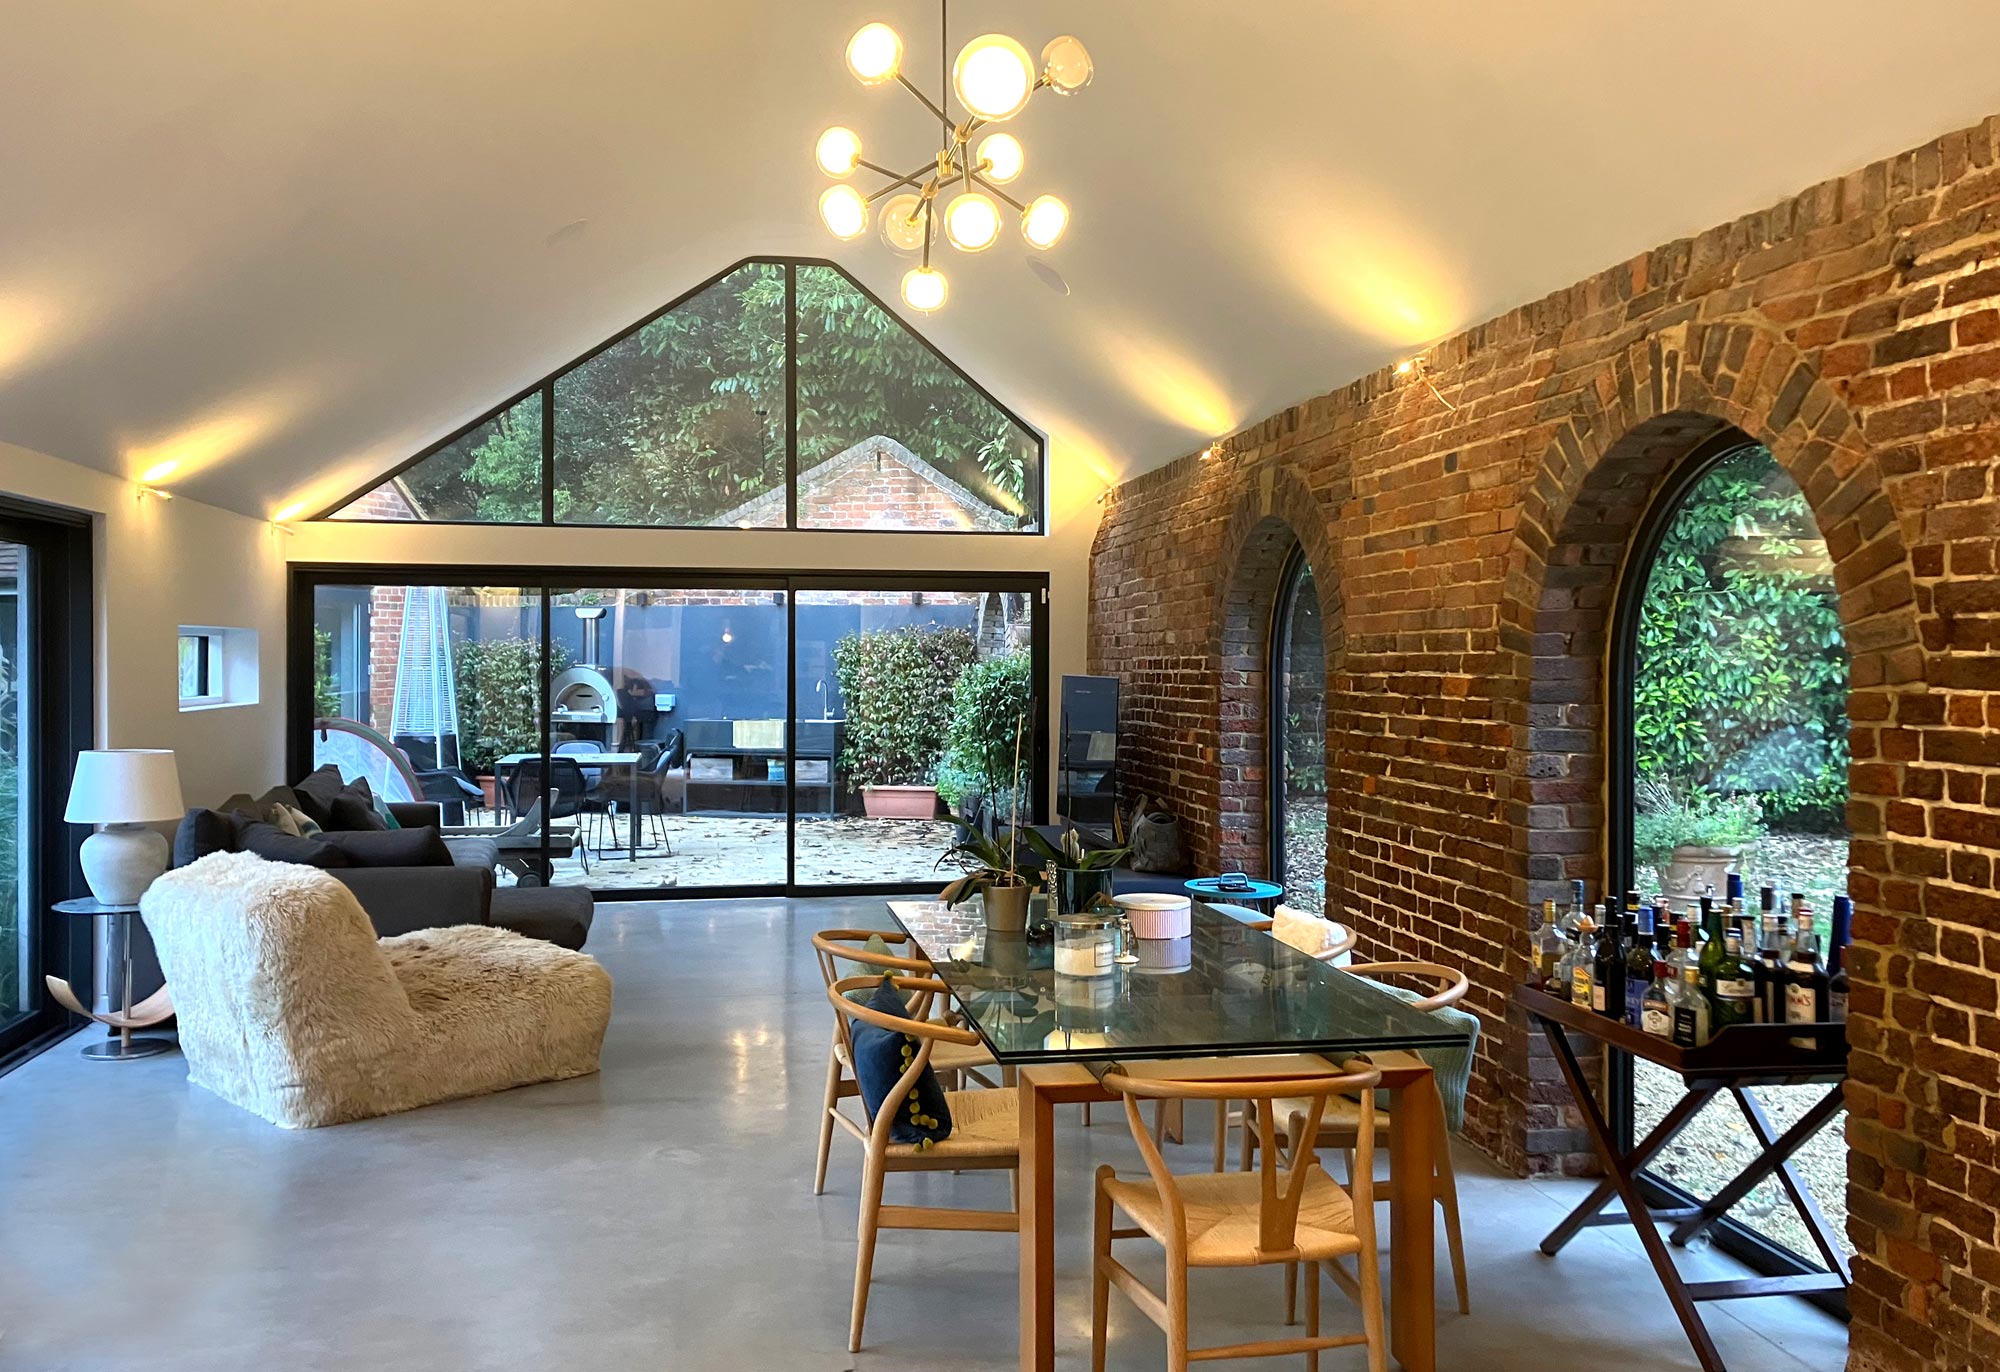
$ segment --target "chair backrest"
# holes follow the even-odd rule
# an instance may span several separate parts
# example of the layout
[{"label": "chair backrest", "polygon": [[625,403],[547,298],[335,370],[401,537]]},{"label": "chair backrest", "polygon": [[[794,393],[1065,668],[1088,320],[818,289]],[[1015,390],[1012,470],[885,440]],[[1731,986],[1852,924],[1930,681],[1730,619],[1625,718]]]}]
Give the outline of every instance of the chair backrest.
[{"label": "chair backrest", "polygon": [[[1320,1167],[1314,1149],[1327,1100],[1334,1096],[1358,1095],[1361,1112],[1351,1187],[1355,1229],[1364,1241],[1364,1253],[1374,1252],[1372,1179],[1375,1095],[1382,1073],[1357,1061],[1334,1073],[1310,1076],[1258,1075],[1254,1058],[1243,1062],[1241,1075],[1194,1080],[1173,1078],[1144,1066],[1115,1067],[1103,1076],[1101,1085],[1123,1097],[1128,1124],[1172,1221],[1168,1230],[1168,1250],[1184,1258],[1189,1236],[1186,1206],[1177,1180],[1166,1164],[1138,1107],[1141,1100],[1253,1101],[1259,1134],[1260,1184],[1258,1261],[1286,1261],[1296,1247],[1297,1219],[1307,1180]],[[1305,1101],[1307,1110],[1285,1122],[1274,1118],[1279,1100]],[[1290,1139],[1289,1157],[1281,1157],[1276,1138],[1281,1127]]]},{"label": "chair backrest", "polygon": [[[551,751],[555,755],[592,755],[605,750],[599,744],[582,740],[573,740],[557,744]],[[579,775],[585,783],[585,789],[595,789],[602,779],[602,768],[580,768]]]},{"label": "chair backrest", "polygon": [[143,896],[142,912],[175,1002],[184,1052],[196,1081],[254,1083],[266,1097],[367,1072],[367,1063],[407,1047],[419,1023],[366,914],[348,888],[323,871],[306,865],[272,862],[247,853],[216,853],[160,877]]},{"label": "chair backrest", "polygon": [[[918,1048],[901,1076],[872,1113],[867,1110],[865,1095],[861,1102],[869,1120],[873,1147],[887,1143],[890,1127],[931,1058],[938,1041],[974,1046],[980,1042],[977,1032],[928,1017],[935,1002],[950,993],[942,981],[926,976],[891,976],[873,973],[836,979],[827,985],[827,995],[836,1015],[837,1032],[849,1062],[855,1061],[851,1021],[857,1020],[911,1037]],[[886,980],[891,981],[907,1000],[908,1014],[894,1016],[865,1002]]]},{"label": "chair backrest", "polygon": [[1441,964],[1419,961],[1352,964],[1344,970],[1380,984],[1387,991],[1466,1036],[1463,1045],[1417,1050],[1419,1056],[1431,1067],[1448,1131],[1455,1133],[1463,1128],[1465,1103],[1480,1026],[1479,1016],[1458,1006],[1468,990],[1468,978],[1461,972]]},{"label": "chair backrest", "polygon": [[[572,760],[557,757],[550,759],[549,774],[552,790],[549,814],[551,818],[573,817],[580,812],[579,799],[587,789],[583,769]],[[512,769],[510,779],[503,772],[503,784],[509,792],[510,807],[518,814],[542,796],[542,759],[529,757]]]},{"label": "chair backrest", "polygon": [[[881,973],[899,973],[927,977],[933,975],[932,964],[912,949],[906,955],[890,952],[895,948],[910,948],[911,940],[907,934],[873,929],[835,928],[816,932],[811,939],[826,986],[874,970],[878,981]],[[873,939],[880,939],[885,947],[879,950],[867,946]]]}]

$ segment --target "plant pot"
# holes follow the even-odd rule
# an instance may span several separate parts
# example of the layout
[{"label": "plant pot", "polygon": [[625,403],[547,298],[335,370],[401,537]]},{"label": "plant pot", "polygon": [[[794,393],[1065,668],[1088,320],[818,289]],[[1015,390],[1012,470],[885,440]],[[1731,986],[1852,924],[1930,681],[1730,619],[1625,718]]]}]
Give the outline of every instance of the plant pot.
[{"label": "plant pot", "polygon": [[1098,895],[1109,896],[1112,892],[1112,873],[1108,870],[1089,870],[1058,868],[1056,872],[1058,913],[1077,913],[1083,911]]},{"label": "plant pot", "polygon": [[483,807],[490,812],[499,809],[499,798],[498,779],[496,775],[488,774],[478,776],[476,780],[481,789]]},{"label": "plant pot", "polygon": [[884,785],[862,787],[864,813],[871,818],[931,819],[937,813],[938,795],[935,786],[923,785]]},{"label": "plant pot", "polygon": [[1027,884],[1003,885],[995,883],[986,885],[981,893],[987,930],[997,932],[1018,933],[1025,930],[1033,888]]},{"label": "plant pot", "polygon": [[1692,846],[1677,846],[1659,872],[1663,894],[1676,903],[1697,900],[1710,885],[1720,894],[1726,887],[1728,874],[1737,868],[1743,853],[1742,847],[1719,848]]}]

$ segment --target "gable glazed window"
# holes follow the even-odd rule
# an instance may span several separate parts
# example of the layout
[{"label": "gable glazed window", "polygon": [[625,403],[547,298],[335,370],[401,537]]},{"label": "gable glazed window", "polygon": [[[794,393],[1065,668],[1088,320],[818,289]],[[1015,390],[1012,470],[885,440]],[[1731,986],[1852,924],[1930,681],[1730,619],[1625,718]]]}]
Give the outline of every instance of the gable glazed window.
[{"label": "gable glazed window", "polygon": [[1042,533],[1046,440],[971,379],[836,265],[803,260],[758,258],[741,262],[439,442],[319,517],[352,521],[1009,533]]}]

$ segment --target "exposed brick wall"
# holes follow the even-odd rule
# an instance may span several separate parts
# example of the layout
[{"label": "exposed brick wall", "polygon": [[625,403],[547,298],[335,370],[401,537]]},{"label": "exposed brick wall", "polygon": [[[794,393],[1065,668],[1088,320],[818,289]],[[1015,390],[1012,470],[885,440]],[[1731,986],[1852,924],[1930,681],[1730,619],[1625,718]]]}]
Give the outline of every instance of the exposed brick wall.
[{"label": "exposed brick wall", "polygon": [[1303,541],[1329,618],[1329,904],[1359,924],[1368,956],[1433,957],[1465,966],[1486,1031],[1469,1103],[1468,1134],[1514,1167],[1570,1164],[1578,1140],[1506,997],[1526,969],[1530,904],[1574,875],[1596,884],[1604,874],[1605,674],[1610,609],[1635,525],[1667,473],[1698,446],[1731,431],[1765,443],[1802,488],[1829,543],[1851,663],[1853,951],[1850,1234],[1856,1245],[1852,1367],[1956,1370],[2000,1364],[2000,907],[1991,862],[2000,845],[2000,539],[2000,116],[1689,239],[1676,241],[1446,341],[1429,352],[1430,381],[1383,371],[1269,418],[1226,442],[1219,458],[1191,455],[1115,491],[1093,554],[1091,668],[1125,678],[1127,778],[1179,808],[1201,862],[1261,866],[1262,784],[1248,769],[1261,733],[1257,617],[1288,536]]}]

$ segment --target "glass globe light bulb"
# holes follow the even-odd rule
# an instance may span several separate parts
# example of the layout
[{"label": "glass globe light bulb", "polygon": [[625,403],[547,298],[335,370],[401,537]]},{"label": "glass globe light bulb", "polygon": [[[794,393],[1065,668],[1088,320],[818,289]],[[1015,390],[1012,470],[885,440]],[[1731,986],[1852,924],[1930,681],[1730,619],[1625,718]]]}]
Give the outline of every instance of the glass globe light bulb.
[{"label": "glass globe light bulb", "polygon": [[1022,216],[1022,231],[1027,243],[1038,249],[1046,249],[1055,245],[1065,233],[1070,217],[1069,208],[1063,200],[1053,195],[1043,195],[1030,202]]},{"label": "glass globe light bulb", "polygon": [[997,205],[989,196],[977,191],[968,191],[957,195],[946,208],[944,222],[946,237],[961,251],[972,253],[983,251],[997,241],[1001,230],[1001,222]]},{"label": "glass globe light bulb", "polygon": [[850,184],[844,182],[828,188],[819,199],[819,210],[826,227],[836,237],[843,240],[852,240],[866,231],[869,219],[869,211],[865,198]]},{"label": "glass globe light bulb", "polygon": [[1016,179],[1023,169],[1025,160],[1023,147],[1013,135],[1002,132],[989,135],[980,142],[977,152],[977,160],[990,164],[983,175],[996,184],[1006,184]]},{"label": "glass globe light bulb", "polygon": [[815,158],[820,169],[828,175],[839,178],[849,176],[859,163],[862,147],[860,140],[852,130],[841,126],[833,126],[824,131],[818,139],[815,150]]},{"label": "glass globe light bulb", "polygon": [[866,85],[874,85],[896,79],[904,53],[902,41],[893,29],[881,22],[870,22],[854,33],[846,49],[846,61],[856,78]]},{"label": "glass globe light bulb", "polygon": [[948,294],[948,288],[944,276],[933,268],[919,266],[908,271],[902,279],[902,295],[905,302],[913,309],[921,313],[932,313],[944,304]]},{"label": "glass globe light bulb", "polygon": [[1042,51],[1044,69],[1048,77],[1050,89],[1061,95],[1072,94],[1088,85],[1094,75],[1094,65],[1084,45],[1073,35],[1063,35],[1051,40]]},{"label": "glass globe light bulb", "polygon": [[953,86],[962,105],[973,115],[993,123],[1010,119],[1025,106],[1035,87],[1035,72],[1026,50],[1016,40],[1002,34],[987,34],[970,41],[961,51],[953,66]]},{"label": "glass globe light bulb", "polygon": [[883,240],[891,249],[905,253],[918,251],[923,247],[928,231],[928,224],[920,211],[921,199],[917,194],[906,192],[891,197],[884,202],[880,218],[880,229]]}]

